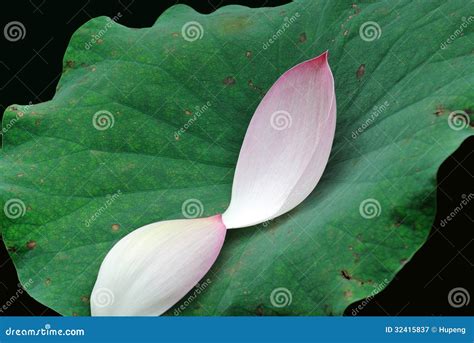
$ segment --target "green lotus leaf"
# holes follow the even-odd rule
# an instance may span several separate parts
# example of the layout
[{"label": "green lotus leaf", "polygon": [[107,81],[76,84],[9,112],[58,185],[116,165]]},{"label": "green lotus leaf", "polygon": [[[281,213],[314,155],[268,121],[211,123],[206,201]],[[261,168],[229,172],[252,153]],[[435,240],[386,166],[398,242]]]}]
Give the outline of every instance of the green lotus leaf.
[{"label": "green lotus leaf", "polygon": [[[441,163],[474,131],[466,124],[473,107],[474,60],[472,49],[474,4],[463,1],[400,1],[366,2],[305,0],[278,7],[254,9],[229,5],[205,16],[182,4],[171,7],[149,28],[131,30],[106,17],[94,18],[79,29],[73,36],[65,54],[63,73],[53,100],[32,106],[11,105],[5,112],[3,123],[3,145],[0,155],[0,196],[4,210],[0,218],[2,235],[22,281],[34,298],[64,315],[89,315],[89,297],[104,255],[123,236],[141,226],[155,221],[221,213],[228,205],[235,163],[248,123],[258,103],[277,77],[294,65],[328,50],[336,84],[338,115],[336,136],[330,161],[319,185],[302,205],[281,218],[255,227],[229,231],[220,258],[202,282],[167,314],[204,315],[340,315],[349,304],[383,288],[426,240],[435,212],[436,173]],[[190,214],[186,207],[191,201],[195,210]]]}]

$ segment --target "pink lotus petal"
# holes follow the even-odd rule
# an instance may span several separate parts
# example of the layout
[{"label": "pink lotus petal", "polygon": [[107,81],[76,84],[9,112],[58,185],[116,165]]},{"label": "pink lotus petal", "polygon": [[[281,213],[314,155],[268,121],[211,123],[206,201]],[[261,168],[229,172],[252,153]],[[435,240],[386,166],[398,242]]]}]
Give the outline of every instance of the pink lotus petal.
[{"label": "pink lotus petal", "polygon": [[207,218],[165,221],[151,224],[137,229],[120,240],[109,252],[102,263],[91,297],[91,313],[95,316],[156,316],[162,314],[176,303],[200,281],[214,263],[222,247],[226,233],[226,229],[221,220],[221,215]]},{"label": "pink lotus petal", "polygon": [[336,104],[333,77],[327,59],[328,55],[326,51],[320,56],[297,65],[282,75],[271,88],[260,103],[249,125],[240,153],[234,177],[231,204],[223,215],[223,221],[228,229],[251,226],[276,217],[291,210],[305,199],[315,187],[321,177],[328,160],[335,132],[336,114]]}]

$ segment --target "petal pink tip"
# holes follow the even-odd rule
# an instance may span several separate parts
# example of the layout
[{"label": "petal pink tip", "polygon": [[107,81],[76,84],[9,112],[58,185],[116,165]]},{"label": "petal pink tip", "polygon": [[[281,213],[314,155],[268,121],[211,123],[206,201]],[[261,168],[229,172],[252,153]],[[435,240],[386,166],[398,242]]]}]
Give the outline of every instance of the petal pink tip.
[{"label": "petal pink tip", "polygon": [[329,51],[327,50],[320,55],[304,62],[300,64],[304,64],[306,63],[313,64],[316,68],[316,66],[320,66],[324,64],[327,64],[328,62]]},{"label": "petal pink tip", "polygon": [[336,114],[336,104],[333,75],[327,62],[328,50],[317,57],[298,64],[283,74],[270,89],[260,103],[249,125],[240,153],[234,177],[231,202],[222,219],[227,228],[234,228],[250,226],[272,219],[293,209],[309,195],[320,179],[328,160],[335,132]]}]

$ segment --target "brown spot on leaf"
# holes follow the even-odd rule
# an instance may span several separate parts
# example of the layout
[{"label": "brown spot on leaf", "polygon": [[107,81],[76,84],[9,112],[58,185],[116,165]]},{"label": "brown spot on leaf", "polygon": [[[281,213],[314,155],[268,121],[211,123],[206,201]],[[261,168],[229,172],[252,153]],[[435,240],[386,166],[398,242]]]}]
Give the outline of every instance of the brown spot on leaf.
[{"label": "brown spot on leaf", "polygon": [[35,126],[39,126],[41,124],[41,120],[39,119],[38,118],[35,122]]},{"label": "brown spot on leaf", "polygon": [[32,250],[36,247],[37,243],[33,240],[31,240],[26,243],[26,247],[30,250]]},{"label": "brown spot on leaf", "polygon": [[16,175],[18,176],[16,177],[22,177],[26,174],[22,173],[20,173]]},{"label": "brown spot on leaf", "polygon": [[223,80],[225,81],[223,81],[225,85],[234,85],[236,81],[234,77],[232,76],[228,76]]},{"label": "brown spot on leaf", "polygon": [[67,60],[66,63],[66,67],[69,68],[74,68],[75,66],[75,62],[71,60]]},{"label": "brown spot on leaf", "polygon": [[357,70],[356,75],[357,79],[363,78],[362,77],[365,73],[365,64],[361,64]]},{"label": "brown spot on leaf", "polygon": [[115,232],[119,231],[120,227],[120,225],[118,224],[112,224],[112,231]]},{"label": "brown spot on leaf", "polygon": [[434,113],[435,115],[440,116],[444,114],[445,113],[445,109],[443,105],[441,104],[440,104],[436,106],[436,109]]},{"label": "brown spot on leaf", "polygon": [[345,290],[344,293],[344,297],[348,298],[352,298],[353,294],[351,290]]},{"label": "brown spot on leaf", "polygon": [[51,284],[51,279],[49,278],[48,277],[45,281],[45,285],[48,286]]},{"label": "brown spot on leaf", "polygon": [[260,306],[259,304],[255,310],[255,314],[258,316],[263,316],[264,314],[264,309],[262,304],[260,304]]},{"label": "brown spot on leaf", "polygon": [[354,9],[354,14],[356,15],[361,12],[361,9],[356,5],[358,4],[352,4],[352,8]]},{"label": "brown spot on leaf", "polygon": [[89,302],[89,297],[85,295],[81,297],[81,301],[84,303],[88,304]]},{"label": "brown spot on leaf", "polygon": [[348,30],[345,30],[343,34],[345,36],[347,36],[349,32]]},{"label": "brown spot on leaf", "polygon": [[263,93],[262,89],[254,84],[252,80],[248,80],[248,86],[253,89],[258,91],[259,93],[263,94]]},{"label": "brown spot on leaf", "polygon": [[192,112],[189,110],[187,109],[184,111],[186,115],[192,115]]},{"label": "brown spot on leaf", "polygon": [[247,58],[251,58],[252,56],[252,51],[246,51],[245,55]]},{"label": "brown spot on leaf", "polygon": [[341,273],[342,277],[348,280],[351,280],[352,278],[350,274],[349,275],[348,271],[344,270],[341,270]]},{"label": "brown spot on leaf", "polygon": [[299,37],[299,42],[302,43],[306,42],[307,38],[306,33],[304,32],[300,34]]},{"label": "brown spot on leaf", "polygon": [[173,38],[174,36],[175,38],[180,36],[178,32],[173,32],[172,34]]}]

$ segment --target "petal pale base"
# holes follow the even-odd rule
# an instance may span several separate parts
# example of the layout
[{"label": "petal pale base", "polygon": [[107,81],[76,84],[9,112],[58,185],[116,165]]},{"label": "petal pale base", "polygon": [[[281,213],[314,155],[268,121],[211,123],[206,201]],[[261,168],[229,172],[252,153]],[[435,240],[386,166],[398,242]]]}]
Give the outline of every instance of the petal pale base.
[{"label": "petal pale base", "polygon": [[175,304],[201,280],[216,260],[224,241],[226,230],[220,215],[206,218],[164,221],[146,225],[132,232],[123,238],[109,251],[102,264],[91,297],[91,312],[93,316],[158,316],[166,311]]}]

